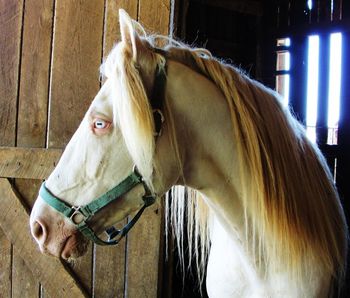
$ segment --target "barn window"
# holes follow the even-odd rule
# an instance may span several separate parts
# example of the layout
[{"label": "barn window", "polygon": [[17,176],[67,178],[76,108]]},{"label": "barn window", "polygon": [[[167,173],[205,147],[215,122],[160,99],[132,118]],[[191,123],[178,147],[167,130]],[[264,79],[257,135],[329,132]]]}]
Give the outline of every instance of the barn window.
[{"label": "barn window", "polygon": [[329,82],[328,105],[328,133],[327,144],[334,145],[338,143],[338,127],[340,108],[341,82],[342,51],[342,33],[333,33],[330,37],[330,63]]},{"label": "barn window", "polygon": [[318,100],[318,96],[319,60],[319,35],[308,36],[308,46],[307,77],[307,81],[306,114],[306,121],[307,133],[309,137],[312,141],[316,141],[316,134],[317,114]]},{"label": "barn window", "polygon": [[[321,46],[320,35],[314,34],[307,36],[306,48],[306,82],[305,102],[306,104],[306,117],[305,122],[308,136],[313,142],[317,142],[317,132],[316,128],[318,123],[318,106],[320,97],[326,98],[324,94],[320,94],[320,89],[319,80],[320,76],[328,78],[327,87],[328,91],[327,100],[327,108],[328,112],[326,126],[327,124],[327,145],[336,145],[338,137],[338,127],[340,108],[341,84],[342,48],[342,32],[336,32],[330,33],[323,37],[323,42]],[[276,81],[276,90],[282,95],[285,105],[289,104],[290,82],[291,60],[292,58],[289,49],[292,42],[290,38],[279,38],[277,41]],[[328,48],[329,54],[321,57],[320,52],[325,53]],[[322,64],[324,68],[320,69],[320,60],[323,60]],[[327,73],[320,74],[321,71],[326,71]]]},{"label": "barn window", "polygon": [[288,105],[289,101],[289,97],[290,75],[289,73],[290,69],[290,53],[288,49],[290,45],[290,38],[281,38],[277,40],[277,58],[276,69],[277,73],[276,78],[276,87],[277,91],[282,95],[284,104]]}]

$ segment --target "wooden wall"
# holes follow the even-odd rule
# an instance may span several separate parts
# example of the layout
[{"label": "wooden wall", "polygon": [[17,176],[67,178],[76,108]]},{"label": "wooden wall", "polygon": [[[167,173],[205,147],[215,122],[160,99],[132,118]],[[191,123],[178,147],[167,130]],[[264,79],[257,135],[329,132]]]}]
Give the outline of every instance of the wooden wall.
[{"label": "wooden wall", "polygon": [[[139,20],[150,31],[168,34],[170,20],[171,0],[10,0],[0,0],[0,147],[0,169],[8,169],[12,161],[15,169],[12,174],[0,170],[0,228],[0,297],[57,297],[63,295],[67,297],[87,296],[96,297],[155,297],[160,296],[162,217],[158,206],[148,210],[126,239],[117,247],[108,248],[91,245],[86,255],[68,268],[53,258],[42,256],[29,234],[28,213],[35,199],[41,180],[36,178],[46,178],[48,171],[34,176],[29,173],[48,164],[53,165],[60,154],[61,150],[67,143],[79,124],[91,101],[100,88],[98,67],[119,37],[118,20],[118,8],[124,8],[134,18]],[[27,164],[27,173],[22,175],[23,164]],[[29,148],[48,148],[44,150],[33,150]],[[15,147],[28,148],[16,151]],[[10,183],[6,180],[11,176]]]}]

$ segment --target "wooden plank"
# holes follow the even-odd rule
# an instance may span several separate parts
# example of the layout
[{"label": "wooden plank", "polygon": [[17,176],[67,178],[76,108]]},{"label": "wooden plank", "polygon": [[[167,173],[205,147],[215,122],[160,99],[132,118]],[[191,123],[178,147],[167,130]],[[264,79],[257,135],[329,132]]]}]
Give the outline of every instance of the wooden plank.
[{"label": "wooden plank", "polygon": [[46,179],[53,170],[57,163],[62,153],[62,149],[52,149],[32,148],[0,147],[0,177],[22,178],[35,179]]},{"label": "wooden plank", "polygon": [[[102,246],[95,246],[94,272],[95,272],[94,281],[94,297],[110,297],[123,298],[124,296],[125,278],[124,280],[125,272],[125,258],[126,240],[124,239],[116,246],[110,246],[106,247]],[[121,228],[121,224],[119,227]]]},{"label": "wooden plank", "polygon": [[18,79],[20,48],[21,35],[22,17],[23,1],[12,1],[0,0],[0,82],[0,145],[5,145],[9,146],[14,145],[15,141],[16,125],[16,114],[18,87]]},{"label": "wooden plank", "polygon": [[106,57],[115,44],[120,41],[119,19],[118,12],[120,8],[123,8],[133,19],[137,19],[137,14],[138,0],[123,0],[119,1],[111,0],[107,0],[106,5],[104,35],[103,52],[103,56]]},{"label": "wooden plank", "polygon": [[[14,146],[16,141],[16,115],[18,88],[18,79],[20,59],[20,53],[21,33],[23,9],[23,0],[15,1],[0,0],[0,146]],[[0,229],[0,295],[4,297],[11,297],[12,285],[11,274],[12,276],[12,246]],[[0,202],[2,205],[2,198],[0,198]]]},{"label": "wooden plank", "polygon": [[53,297],[83,297],[87,294],[82,290],[75,280],[64,267],[58,259],[46,256],[39,252],[36,244],[30,235],[28,228],[29,217],[25,209],[13,191],[11,186],[7,179],[0,177],[0,194],[2,205],[0,209],[0,226],[8,238],[14,246],[14,248],[19,255],[24,256],[23,260],[33,273],[44,286],[48,293]]},{"label": "wooden plank", "polygon": [[[115,247],[109,247],[95,246],[94,267],[94,291],[93,295],[96,297],[115,297],[120,298],[124,297],[125,279],[125,263],[126,241],[124,238],[119,245]],[[106,5],[104,32],[103,55],[105,58],[116,42],[120,41],[120,35],[118,17],[119,8],[124,8],[132,18],[137,18],[137,0],[128,1],[126,0],[121,1],[107,0]],[[124,225],[127,221],[123,221],[120,225]]]},{"label": "wooden plank", "polygon": [[26,0],[25,9],[23,35],[23,47],[21,65],[20,90],[19,97],[18,119],[17,146],[36,147],[45,147],[47,119],[49,77],[52,30],[53,0]]},{"label": "wooden plank", "polygon": [[[13,252],[13,259],[12,268],[13,266],[12,280],[13,288],[12,286],[13,297],[38,297],[38,293],[45,291],[41,287],[39,280],[37,278],[28,267],[24,260],[26,258],[26,254],[20,255],[15,248]],[[42,180],[24,179],[15,179],[14,183],[16,190],[20,195],[22,200],[22,204],[25,204],[25,208],[29,210],[31,209],[37,196]],[[24,223],[25,226],[29,225],[29,222]]]},{"label": "wooden plank", "polygon": [[34,179],[28,179],[16,178],[15,181],[14,186],[16,190],[20,195],[22,199],[22,203],[24,203],[28,210],[31,210],[38,195],[39,190],[42,183],[42,180]]},{"label": "wooden plank", "polygon": [[24,261],[25,255],[20,255],[16,249],[15,249],[13,253],[13,262],[12,285],[12,297],[16,297],[37,298],[38,296],[40,284],[36,278],[25,263]]},{"label": "wooden plank", "polygon": [[[47,116],[48,102],[49,76],[51,49],[53,18],[53,0],[26,0],[25,5],[24,22],[23,27],[21,68],[19,100],[17,127],[17,146],[28,147],[45,147],[46,139]],[[13,295],[16,297],[37,297],[39,292],[45,291],[40,289],[41,286],[21,257],[14,250],[13,259]],[[27,206],[32,206],[37,196],[37,192],[41,184],[41,180],[17,179],[14,182]]]},{"label": "wooden plank", "polygon": [[55,31],[53,49],[51,84],[50,117],[48,146],[51,148],[65,146],[79,125],[92,100],[99,89],[99,67],[101,60],[104,1],[97,0],[79,1],[62,0],[57,2],[55,12]]},{"label": "wooden plank", "polygon": [[[45,289],[41,289],[40,281],[38,279],[32,272],[25,262],[26,254],[19,254],[15,248],[13,254],[13,259],[12,268],[13,266],[12,280],[13,288],[12,286],[13,297],[38,297],[38,293],[42,292],[43,293]],[[22,200],[22,204],[25,204],[25,208],[29,210],[31,209],[37,196],[42,180],[24,179],[15,179],[14,183],[16,190],[20,195]],[[30,222],[26,222],[22,224],[27,227]]]},{"label": "wooden plank", "polygon": [[[73,1],[68,0],[56,1],[55,12],[53,54],[52,58],[51,79],[50,113],[49,117],[48,148],[65,146],[79,125],[91,102],[99,89],[99,66],[101,61],[103,34],[103,25],[104,1],[98,0]],[[90,244],[87,254],[77,260],[72,268],[86,289],[90,292],[92,291],[93,246]]]},{"label": "wooden plank", "polygon": [[157,205],[151,207],[145,211],[139,221],[130,232],[128,235],[127,270],[127,297],[159,297],[158,293],[160,290],[160,285],[158,284],[160,255],[160,249],[162,233],[161,220],[161,207]]},{"label": "wooden plank", "polygon": [[139,0],[139,17],[138,21],[143,25],[148,32],[167,35],[169,32],[170,17],[171,1],[169,0],[153,0],[155,1]]},{"label": "wooden plank", "polygon": [[1,228],[0,231],[0,269],[1,267],[0,274],[0,292],[3,297],[11,297],[11,287],[12,289],[11,274],[12,274],[11,269],[12,265],[11,258],[12,249],[11,244],[6,237]]}]

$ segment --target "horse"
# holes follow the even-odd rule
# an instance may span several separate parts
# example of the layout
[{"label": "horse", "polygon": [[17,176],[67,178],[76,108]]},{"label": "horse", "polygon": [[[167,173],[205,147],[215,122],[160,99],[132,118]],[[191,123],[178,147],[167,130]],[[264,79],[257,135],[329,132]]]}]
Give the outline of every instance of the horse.
[{"label": "horse", "polygon": [[[145,208],[166,195],[166,216],[177,238],[181,261],[184,253],[184,220],[188,226],[189,257],[197,261],[199,283],[203,281],[206,272],[206,286],[209,297],[329,297],[344,279],[347,250],[347,228],[344,214],[334,182],[325,160],[317,146],[309,140],[303,127],[282,102],[277,93],[251,78],[239,69],[212,56],[208,50],[192,47],[168,37],[147,34],[141,24],[131,19],[125,11],[119,10],[121,39],[103,62],[100,70],[105,80],[77,130],[68,144],[58,164],[41,188],[30,217],[31,233],[42,252],[67,260],[84,255],[89,238],[101,245],[114,245],[133,227]],[[136,212],[136,216],[121,230],[114,229],[113,224]],[[106,229],[108,236],[107,240],[100,236]]]}]

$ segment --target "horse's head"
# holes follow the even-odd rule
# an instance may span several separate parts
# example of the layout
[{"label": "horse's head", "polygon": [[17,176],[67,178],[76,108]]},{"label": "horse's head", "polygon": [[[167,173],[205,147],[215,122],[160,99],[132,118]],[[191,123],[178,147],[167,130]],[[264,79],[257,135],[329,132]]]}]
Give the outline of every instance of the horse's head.
[{"label": "horse's head", "polygon": [[[172,154],[162,149],[167,147],[166,124],[162,124],[162,136],[155,136],[159,125],[155,119],[164,116],[160,111],[152,112],[151,96],[164,97],[165,69],[165,58],[160,54],[143,39],[143,28],[131,19],[124,11],[120,11],[120,21],[121,41],[114,49],[102,66],[102,72],[107,78],[101,89],[94,99],[79,127],[68,144],[56,168],[42,187],[31,213],[30,221],[31,231],[42,252],[66,259],[79,256],[85,252],[87,241],[78,228],[87,222],[82,229],[94,238],[107,228],[134,212],[152,203],[155,197],[163,194],[179,177],[175,166],[171,167]],[[167,155],[167,171],[164,171],[161,161],[161,155]],[[123,235],[129,228],[128,226],[119,236]],[[115,229],[109,232],[115,235]],[[154,148],[157,141],[157,150]]]}]

